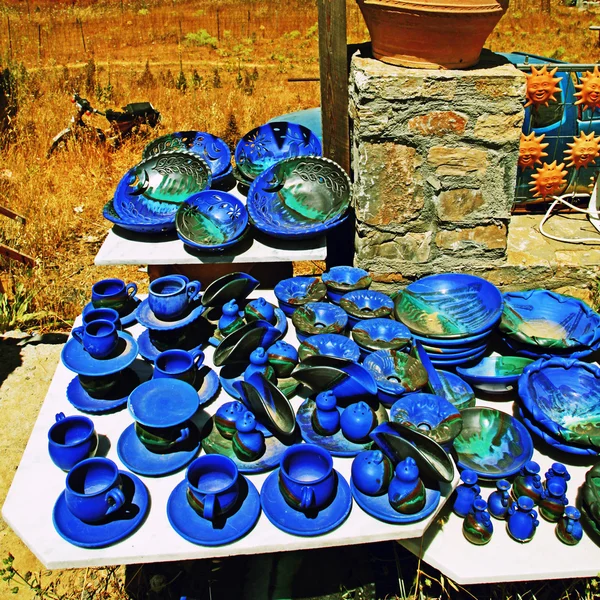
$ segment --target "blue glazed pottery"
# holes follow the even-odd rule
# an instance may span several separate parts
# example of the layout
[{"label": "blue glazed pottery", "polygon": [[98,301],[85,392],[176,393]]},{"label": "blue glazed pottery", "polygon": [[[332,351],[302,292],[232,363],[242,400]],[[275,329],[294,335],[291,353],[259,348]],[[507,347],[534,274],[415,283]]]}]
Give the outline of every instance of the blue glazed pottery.
[{"label": "blue glazed pottery", "polygon": [[351,474],[353,485],[362,493],[368,496],[379,496],[387,493],[391,481],[394,475],[394,469],[390,460],[379,450],[366,450],[359,453],[354,459],[352,463]]},{"label": "blue glazed pottery", "polygon": [[564,514],[558,522],[555,530],[556,534],[560,541],[568,545],[575,545],[579,543],[583,536],[583,530],[580,522],[581,514],[579,510],[573,506],[567,506],[564,511]]},{"label": "blue glazed pottery", "polygon": [[57,413],[55,422],[48,431],[48,450],[53,463],[64,471],[68,471],[78,463],[95,455],[98,445],[98,438],[92,421],[87,417],[80,415],[72,415],[66,418],[64,413]]},{"label": "blue glazed pottery", "polygon": [[524,543],[531,541],[539,524],[537,517],[537,513],[533,508],[534,504],[531,498],[524,496],[519,497],[517,501],[512,503],[508,511],[507,524],[507,531],[515,540]]},{"label": "blue glazed pottery", "polygon": [[391,315],[394,307],[394,302],[389,296],[381,292],[370,290],[357,290],[344,294],[340,300],[339,305],[345,310],[349,317],[349,324],[352,328],[360,321],[372,318],[386,318]]},{"label": "blue glazed pottery", "polygon": [[463,518],[471,511],[475,499],[480,496],[481,489],[478,483],[478,477],[476,473],[470,469],[466,469],[461,472],[460,478],[462,482],[456,489],[455,493],[455,497],[453,505],[453,512]]},{"label": "blue glazed pottery", "polygon": [[280,340],[267,348],[267,357],[269,365],[274,369],[276,376],[285,378],[290,376],[297,364],[299,359],[298,352],[294,346],[287,342]]},{"label": "blue glazed pottery", "polygon": [[145,329],[137,339],[140,356],[150,363],[154,363],[159,354],[164,351],[170,349],[183,349],[188,351],[192,351],[202,349],[206,339],[200,336],[200,323],[196,322],[178,329],[161,331]]},{"label": "blue glazed pottery", "polygon": [[106,320],[96,320],[84,326],[77,327],[72,330],[72,337],[80,343],[85,351],[89,353],[92,358],[99,359],[105,359],[109,358],[116,348],[119,340],[117,329],[114,322]]},{"label": "blue glazed pottery", "polygon": [[114,200],[110,199],[103,207],[103,217],[109,221],[123,229],[137,233],[149,235],[165,234],[175,230],[175,212],[167,218],[160,216],[157,218],[153,216],[142,216],[136,209],[132,203],[127,204],[128,210],[120,214],[115,210]]},{"label": "blue glazed pottery", "polygon": [[545,474],[545,481],[544,486],[547,488],[550,483],[552,482],[560,484],[566,494],[568,486],[568,481],[570,481],[571,477],[567,470],[566,466],[562,463],[554,462]]},{"label": "blue glazed pottery", "polygon": [[285,239],[306,239],[316,237],[337,226],[345,220],[351,197],[351,183],[347,174],[337,163],[325,158],[311,156],[286,159],[275,164],[264,171],[253,181],[248,192],[247,207],[251,222],[257,229],[270,236]]},{"label": "blue glazed pottery", "polygon": [[274,288],[274,293],[278,301],[279,306],[287,316],[291,316],[294,310],[300,306],[309,302],[317,302],[323,300],[327,292],[325,285],[318,277],[310,276],[298,276],[285,279],[276,284]]},{"label": "blue glazed pottery", "polygon": [[341,424],[340,412],[337,407],[337,400],[333,392],[329,391],[318,393],[315,400],[315,407],[311,416],[311,422],[313,429],[318,435],[325,436],[330,436],[335,434],[340,430]]},{"label": "blue glazed pottery", "polygon": [[[475,394],[470,385],[457,375],[449,371],[439,370],[437,372],[441,385],[441,392],[432,390],[434,394],[444,397],[449,401],[460,411],[475,406],[476,402]],[[429,388],[431,383],[431,375],[428,384]]]},{"label": "blue glazed pottery", "polygon": [[463,379],[482,391],[493,394],[510,392],[516,389],[518,380],[525,367],[534,360],[522,357],[502,356],[489,356],[484,358],[478,363],[469,367],[463,367],[459,366],[456,368],[457,372]]},{"label": "blue glazed pottery", "polygon": [[[136,321],[136,310],[142,300],[134,296],[128,300],[120,311],[118,311],[120,324],[121,325],[116,327],[119,329],[133,325]],[[82,316],[96,309],[90,300],[84,307],[82,311]]]},{"label": "blue glazed pottery", "polygon": [[590,346],[584,346],[566,349],[549,348],[538,346],[524,344],[505,336],[502,340],[508,349],[515,355],[533,359],[533,360],[546,359],[546,360],[557,357],[568,359],[574,359],[581,360],[588,357],[600,349],[600,329],[599,328],[596,336]]},{"label": "blue glazed pottery", "polygon": [[425,335],[420,335],[412,331],[412,337],[422,343],[440,350],[457,351],[465,350],[476,346],[480,346],[487,343],[494,328],[485,330],[481,333],[472,335],[463,336],[459,338],[455,337],[441,338],[443,337],[432,337]]},{"label": "blue glazed pottery", "polygon": [[100,523],[86,524],[72,514],[66,503],[66,491],[60,495],[53,509],[52,520],[57,533],[68,542],[76,546],[84,548],[103,548],[121,541],[127,537],[139,527],[147,516],[149,505],[149,495],[146,487],[139,478],[132,474],[124,471],[119,471],[122,490],[125,498],[125,502],[121,509],[112,513],[111,517]]},{"label": "blue glazed pottery", "polygon": [[175,222],[178,237],[188,246],[195,250],[204,251],[219,251],[234,245],[243,238],[248,228],[248,213],[244,204],[235,196],[227,192],[215,190],[206,190],[190,196],[180,205],[176,213]]},{"label": "blue glazed pottery", "polygon": [[530,435],[525,427],[517,420],[509,414],[491,408],[475,407],[464,409],[461,413],[463,420],[463,427],[461,432],[454,440],[453,444],[457,457],[457,463],[460,468],[469,468],[475,471],[481,479],[495,479],[506,478],[517,473],[533,454],[533,443]]},{"label": "blue glazed pottery", "polygon": [[[150,330],[151,338],[157,332],[168,332],[184,328],[195,323],[204,312],[205,307],[197,302],[190,304],[183,314],[178,318],[171,320],[167,320],[157,317],[150,306],[149,297],[141,302],[136,311],[136,318],[139,323]],[[163,350],[170,349],[165,347]]]},{"label": "blue glazed pottery", "polygon": [[92,308],[82,314],[82,322],[85,328],[90,323],[97,320],[106,320],[113,323],[117,330],[122,330],[119,313],[115,309],[109,308]]},{"label": "blue glazed pottery", "polygon": [[104,414],[116,411],[126,406],[129,395],[140,383],[140,378],[133,369],[127,368],[118,374],[119,380],[116,386],[107,393],[100,396],[95,395],[93,396],[83,387],[80,375],[73,378],[69,384],[66,391],[67,399],[73,407],[83,412],[93,414]]},{"label": "blue glazed pottery", "polygon": [[534,504],[538,504],[543,492],[543,487],[540,475],[540,467],[537,462],[530,460],[523,465],[518,474],[513,481],[512,494],[515,499],[523,496],[527,496],[532,500]]},{"label": "blue glazed pottery", "polygon": [[261,457],[265,453],[266,447],[264,434],[258,429],[255,417],[250,411],[246,411],[241,418],[236,421],[236,431],[233,436],[232,441],[232,447],[237,457],[241,460],[249,462],[254,461]]},{"label": "blue glazed pottery", "polygon": [[501,479],[496,482],[496,490],[489,495],[488,502],[488,509],[490,514],[494,517],[501,520],[505,519],[512,501],[510,497],[510,492],[511,486],[509,480]]},{"label": "blue glazed pottery", "polygon": [[268,363],[268,358],[266,350],[262,347],[259,347],[252,351],[249,358],[250,362],[244,371],[243,378],[246,381],[256,373],[262,373],[265,377],[271,381],[275,381],[276,379],[275,373],[272,367]]},{"label": "blue glazed pottery", "polygon": [[351,291],[368,289],[372,282],[370,275],[366,270],[349,266],[334,266],[322,275],[322,280],[327,288],[327,295],[330,301],[339,304],[342,296]]},{"label": "blue glazed pottery", "polygon": [[301,361],[305,361],[308,357],[315,356],[329,356],[337,358],[344,359],[354,362],[359,362],[360,356],[360,349],[354,341],[344,335],[332,333],[320,333],[320,334],[309,336],[300,344],[298,351],[298,356]]},{"label": "blue glazed pottery", "polygon": [[124,505],[126,498],[121,488],[122,484],[118,468],[114,462],[105,458],[97,457],[87,459],[75,465],[69,472],[66,479],[65,502],[69,510],[76,518],[85,523],[96,523],[115,513]]},{"label": "blue glazed pottery", "polygon": [[227,439],[232,439],[237,429],[237,422],[244,414],[247,411],[241,401],[231,401],[223,404],[218,408],[214,418],[214,422],[217,429],[222,436]]},{"label": "blue glazed pottery", "polygon": [[361,350],[361,356],[364,360],[369,353],[379,350],[400,350],[410,344],[412,335],[406,326],[389,318],[373,318],[359,321],[351,330],[352,339],[357,343]]},{"label": "blue glazed pottery", "polygon": [[198,300],[201,287],[200,282],[194,281],[190,282],[180,276],[174,275],[169,275],[155,279],[150,284],[148,298],[148,303],[151,310],[158,319],[162,321],[174,321],[180,319],[188,309],[188,305]]},{"label": "blue glazed pottery", "polygon": [[313,335],[328,333],[340,334],[344,332],[348,322],[348,316],[343,309],[335,305],[324,302],[310,302],[296,309],[292,315],[292,322],[296,330],[297,337],[300,342]]},{"label": "blue glazed pottery", "polygon": [[220,337],[224,338],[243,326],[245,323],[243,316],[241,316],[237,302],[235,300],[231,300],[223,305],[221,316],[218,321],[218,331],[215,336],[219,335]]},{"label": "blue glazed pottery", "polygon": [[412,457],[407,457],[396,465],[393,478],[390,482],[388,489],[388,499],[393,509],[403,514],[414,514],[419,512],[424,508],[426,501],[426,492],[425,487],[419,475],[418,467],[415,461]]},{"label": "blue glazed pottery", "polygon": [[454,273],[446,273],[424,277],[408,285],[395,299],[395,316],[413,332],[426,337],[437,338],[458,338],[480,334],[493,328],[501,317],[503,304],[502,294],[494,285],[482,278],[473,275]]},{"label": "blue glazed pottery", "polygon": [[468,355],[458,358],[452,358],[444,359],[431,356],[431,362],[434,367],[439,368],[444,368],[455,367],[476,362],[482,358],[487,353],[487,347],[482,350],[476,351],[475,353],[469,352]]},{"label": "blue glazed pottery", "polygon": [[266,321],[261,320],[248,323],[227,336],[223,340],[216,349],[213,356],[213,362],[215,366],[220,366],[238,363],[248,364],[251,354],[256,348],[261,347],[266,348],[270,346],[282,336],[282,332]]},{"label": "blue glazed pottery", "polygon": [[92,285],[91,301],[94,308],[113,308],[122,316],[131,299],[137,294],[137,285],[133,283],[126,284],[120,279],[111,278],[98,281]]},{"label": "blue glazed pottery", "polygon": [[563,515],[565,507],[569,504],[562,485],[560,482],[551,482],[544,489],[538,503],[539,513],[546,521],[557,523]]},{"label": "blue glazed pottery", "polygon": [[242,272],[234,272],[223,276],[212,282],[206,289],[201,299],[203,305],[209,307],[218,307],[223,306],[227,301],[234,300],[240,302],[245,299],[253,290],[257,288],[260,282],[250,275]]},{"label": "blue glazed pottery", "polygon": [[259,297],[259,298],[252,300],[245,305],[244,310],[244,315],[247,322],[250,322],[258,320],[264,320],[274,325],[276,321],[275,308],[273,305],[266,301],[264,297]]},{"label": "blue glazed pottery", "polygon": [[160,353],[155,360],[153,376],[155,379],[166,378],[177,379],[193,385],[204,360],[204,352],[199,349],[189,351],[177,349],[172,349]]},{"label": "blue glazed pottery", "polygon": [[340,419],[340,426],[344,437],[355,443],[365,443],[368,441],[370,432],[378,425],[377,417],[373,409],[365,401],[359,401],[348,406],[343,410]]},{"label": "blue glazed pottery", "polygon": [[463,533],[466,539],[471,543],[477,545],[485,545],[490,541],[493,533],[493,524],[489,513],[487,510],[487,504],[485,500],[479,497],[474,501],[472,510],[466,516],[463,523]]},{"label": "blue glazed pottery", "polygon": [[281,121],[273,121],[260,126],[246,133],[237,143],[234,154],[236,166],[246,180],[252,181],[265,170],[281,160],[291,157],[310,156],[320,156],[322,152],[321,144],[317,136],[309,129],[300,124]]},{"label": "blue glazed pottery", "polygon": [[519,382],[519,396],[523,406],[541,428],[549,432],[552,436],[561,440],[567,445],[573,444],[592,448],[597,451],[600,449],[600,429],[597,424],[600,413],[600,367],[572,359],[554,358],[546,361],[539,360],[525,368]]}]

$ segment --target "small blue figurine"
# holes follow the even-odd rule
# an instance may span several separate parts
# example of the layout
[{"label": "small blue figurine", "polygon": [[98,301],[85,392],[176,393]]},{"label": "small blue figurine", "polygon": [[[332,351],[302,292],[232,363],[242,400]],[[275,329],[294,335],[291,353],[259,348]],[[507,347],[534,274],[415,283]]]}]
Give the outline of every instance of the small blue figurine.
[{"label": "small blue figurine", "polygon": [[571,477],[566,468],[564,464],[556,462],[555,461],[545,475],[545,484],[547,489],[549,481],[560,482],[563,486],[563,490],[565,494],[568,486],[567,483]]},{"label": "small blue figurine", "polygon": [[510,482],[504,479],[501,479],[496,482],[496,490],[489,495],[488,502],[488,512],[494,517],[498,519],[505,519],[511,502],[510,495]]},{"label": "small blue figurine", "polygon": [[242,416],[246,409],[240,401],[230,401],[222,405],[216,412],[214,418],[214,422],[217,429],[222,436],[227,439],[232,439],[237,429],[236,424],[237,420]]},{"label": "small blue figurine", "polygon": [[223,305],[222,310],[222,315],[218,322],[218,329],[222,337],[225,337],[232,333],[244,325],[244,321],[242,317],[239,316],[239,308],[235,300],[232,300]]},{"label": "small blue figurine", "polygon": [[247,322],[251,322],[259,320],[265,320],[272,324],[276,323],[276,317],[273,305],[267,302],[262,296],[257,299],[253,300],[246,305],[244,312]]},{"label": "small blue figurine", "polygon": [[534,505],[538,503],[541,497],[543,489],[541,478],[539,474],[540,470],[539,464],[534,461],[528,461],[521,469],[519,474],[513,482],[512,491],[512,496],[516,499],[522,496],[526,496],[532,499]]},{"label": "small blue figurine", "polygon": [[552,522],[558,522],[563,515],[565,506],[569,504],[564,491],[563,484],[560,480],[558,481],[551,480],[543,491],[539,503],[539,514],[546,520]]},{"label": "small blue figurine", "polygon": [[351,471],[352,482],[359,491],[369,496],[380,496],[387,492],[394,473],[394,469],[391,460],[380,450],[366,450],[359,453],[353,460]]},{"label": "small blue figurine", "polygon": [[564,511],[564,514],[559,521],[555,529],[557,537],[564,543],[568,545],[577,545],[582,538],[583,532],[580,520],[580,511],[573,506],[567,506]]},{"label": "small blue figurine", "polygon": [[331,390],[327,390],[318,394],[315,401],[316,405],[311,415],[311,423],[314,431],[318,434],[324,436],[330,436],[336,434],[340,429],[340,413],[337,408],[337,401],[336,397]]},{"label": "small blue figurine", "polygon": [[372,408],[365,401],[361,401],[349,405],[343,410],[340,421],[342,432],[347,439],[355,443],[365,443],[369,441],[369,433],[378,425],[377,417]]},{"label": "small blue figurine", "polygon": [[234,433],[232,441],[232,448],[236,456],[241,460],[247,462],[255,461],[263,455],[266,448],[264,434],[256,429],[256,420],[254,414],[247,410],[236,422],[237,431]]},{"label": "small blue figurine", "polygon": [[454,505],[453,506],[453,512],[459,516],[464,518],[470,511],[472,509],[474,500],[479,497],[481,489],[477,483],[478,479],[477,473],[470,469],[466,469],[461,472],[460,478],[463,483],[456,488]]},{"label": "small blue figurine", "polygon": [[274,370],[272,366],[268,364],[268,356],[266,350],[262,347],[257,347],[250,355],[250,365],[244,370],[244,380],[248,381],[249,377],[258,372],[262,373],[266,378],[275,383],[276,379]]},{"label": "small blue figurine", "polygon": [[474,501],[472,509],[466,516],[463,523],[463,533],[466,539],[473,544],[480,545],[487,544],[491,539],[493,532],[493,524],[489,513],[487,510],[487,503],[483,498],[477,497]]},{"label": "small blue figurine", "polygon": [[412,457],[408,457],[398,463],[395,470],[395,474],[389,485],[388,492],[388,499],[393,509],[403,514],[415,514],[419,512],[424,508],[426,501],[426,489],[419,475],[419,471],[415,461]]},{"label": "small blue figurine", "polygon": [[537,512],[533,509],[534,503],[530,497],[526,496],[520,496],[517,501],[512,503],[508,510],[507,529],[510,535],[517,541],[525,543],[530,541],[534,535],[539,522],[537,519]]}]

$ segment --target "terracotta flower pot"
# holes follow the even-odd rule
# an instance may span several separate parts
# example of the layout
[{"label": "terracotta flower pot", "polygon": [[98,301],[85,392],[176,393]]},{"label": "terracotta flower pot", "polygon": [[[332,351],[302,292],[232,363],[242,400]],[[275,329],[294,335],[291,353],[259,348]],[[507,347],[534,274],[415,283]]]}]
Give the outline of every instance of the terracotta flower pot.
[{"label": "terracotta flower pot", "polygon": [[477,63],[484,43],[508,7],[508,0],[420,0],[357,0],[371,36],[374,57],[387,63],[418,68],[435,68],[464,69]]}]

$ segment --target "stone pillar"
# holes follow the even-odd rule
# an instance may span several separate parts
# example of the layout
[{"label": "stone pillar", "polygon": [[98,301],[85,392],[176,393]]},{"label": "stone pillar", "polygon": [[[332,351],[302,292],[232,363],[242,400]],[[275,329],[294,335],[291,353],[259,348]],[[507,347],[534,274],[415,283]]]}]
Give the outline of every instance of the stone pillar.
[{"label": "stone pillar", "polygon": [[423,70],[391,66],[376,60],[355,55],[352,60],[350,78],[350,108],[354,181],[353,200],[356,214],[355,265],[370,270],[379,288],[394,287],[428,274],[451,271],[476,272],[504,263],[506,256],[508,228],[514,197],[519,141],[524,114],[525,75],[510,64],[498,64],[503,58],[486,51],[476,70]]}]

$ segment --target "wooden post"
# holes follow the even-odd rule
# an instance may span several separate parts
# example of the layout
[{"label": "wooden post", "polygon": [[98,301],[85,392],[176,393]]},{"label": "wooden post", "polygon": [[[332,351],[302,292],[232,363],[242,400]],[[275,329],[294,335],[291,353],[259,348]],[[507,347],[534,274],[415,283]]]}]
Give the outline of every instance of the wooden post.
[{"label": "wooden post", "polygon": [[41,60],[42,52],[42,38],[41,25],[42,24],[38,23],[38,60]]},{"label": "wooden post", "polygon": [[11,33],[10,20],[10,19],[7,15],[7,27],[9,46],[9,55],[12,60],[13,55],[12,40]]},{"label": "wooden post", "polygon": [[79,27],[81,35],[81,37],[84,53],[87,53],[86,45],[85,40],[82,24],[82,21],[78,19],[77,18],[77,23]]},{"label": "wooden post", "polygon": [[216,10],[216,15],[217,35],[217,39],[219,42],[221,38],[220,29],[220,19],[219,17],[220,13],[218,7]]},{"label": "wooden post", "polygon": [[338,163],[346,172],[350,173],[348,98],[348,74],[346,28],[346,0],[318,0],[319,54],[320,72],[321,109],[323,133],[323,155]]}]

